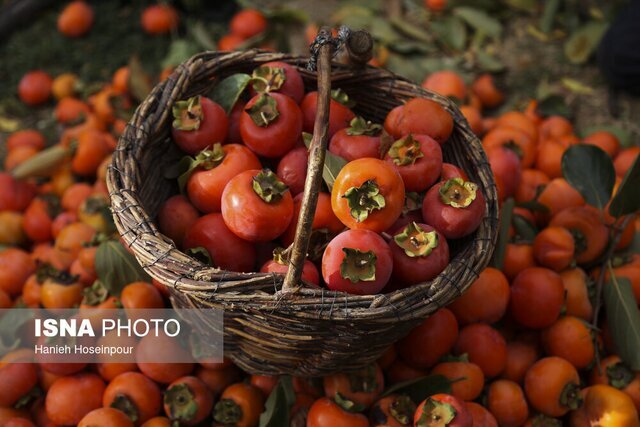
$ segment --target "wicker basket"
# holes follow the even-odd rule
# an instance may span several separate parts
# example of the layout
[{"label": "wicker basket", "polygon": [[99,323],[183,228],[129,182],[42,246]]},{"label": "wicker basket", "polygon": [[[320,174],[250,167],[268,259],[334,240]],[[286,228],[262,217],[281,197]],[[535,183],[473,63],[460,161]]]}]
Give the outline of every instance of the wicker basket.
[{"label": "wicker basket", "polygon": [[[232,53],[210,52],[198,54],[184,63],[164,82],[158,85],[139,107],[119,141],[108,176],[113,212],[117,228],[144,268],[152,277],[171,288],[172,302],[176,307],[210,307],[224,309],[225,355],[246,371],[259,374],[289,374],[301,376],[316,376],[357,369],[376,360],[383,351],[432,313],[463,293],[489,261],[495,244],[498,219],[497,197],[493,176],[480,143],[455,105],[447,98],[428,92],[400,77],[382,69],[367,67],[356,71],[338,64],[332,64],[331,84],[333,88],[342,88],[357,104],[355,112],[380,123],[390,109],[413,97],[423,97],[437,101],[454,117],[455,129],[449,141],[443,148],[445,160],[463,168],[474,182],[478,183],[487,200],[486,215],[478,230],[470,236],[451,243],[451,262],[437,278],[429,282],[381,295],[359,296],[319,289],[300,288],[293,292],[282,292],[283,275],[228,272],[209,267],[177,250],[173,242],[158,231],[154,219],[162,202],[178,191],[175,183],[163,177],[163,171],[182,156],[170,139],[171,105],[176,101],[199,94],[206,94],[221,79],[237,72],[247,72],[268,61],[283,61],[297,66],[303,77],[307,90],[316,90],[316,73],[305,70],[307,59],[289,55],[251,50]],[[203,323],[200,328],[217,328]]]}]

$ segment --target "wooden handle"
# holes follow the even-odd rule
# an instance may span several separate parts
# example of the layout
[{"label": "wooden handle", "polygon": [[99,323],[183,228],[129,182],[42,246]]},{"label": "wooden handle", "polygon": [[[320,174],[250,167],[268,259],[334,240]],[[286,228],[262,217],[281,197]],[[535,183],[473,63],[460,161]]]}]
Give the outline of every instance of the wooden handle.
[{"label": "wooden handle", "polygon": [[[333,53],[333,43],[325,43],[320,47],[317,60],[317,69],[318,91],[316,115],[312,140],[309,149],[309,159],[303,197],[288,270],[284,280],[283,291],[288,292],[293,291],[300,281],[310,239],[312,224],[315,213],[319,193],[322,182],[322,175],[328,141],[329,109],[331,97],[331,60]],[[331,34],[330,29],[322,28],[319,33],[319,37],[330,38]]]}]

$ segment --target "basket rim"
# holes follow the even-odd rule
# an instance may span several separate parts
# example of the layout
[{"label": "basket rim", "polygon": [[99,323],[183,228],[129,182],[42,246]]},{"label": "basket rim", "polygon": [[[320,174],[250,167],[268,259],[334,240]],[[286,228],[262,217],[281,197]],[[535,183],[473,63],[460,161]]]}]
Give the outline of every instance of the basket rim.
[{"label": "basket rim", "polygon": [[[156,129],[147,127],[150,117],[161,118],[167,113],[158,110],[163,103],[166,111],[171,97],[177,98],[176,89],[178,85],[191,85],[227,62],[255,61],[259,62],[284,61],[296,65],[304,77],[313,77],[315,73],[301,68],[307,58],[297,55],[267,52],[254,49],[240,52],[201,52],[178,66],[167,80],[155,86],[151,93],[138,107],[119,140],[112,164],[108,167],[107,182],[111,198],[114,220],[120,234],[147,273],[165,285],[183,293],[189,293],[192,301],[211,304],[211,297],[215,297],[213,303],[222,306],[241,304],[245,310],[294,313],[301,318],[340,320],[367,319],[373,322],[382,315],[393,316],[394,306],[414,297],[414,310],[404,310],[404,314],[394,313],[400,318],[424,317],[424,311],[418,308],[438,300],[447,284],[456,286],[458,296],[462,292],[447,274],[458,268],[475,277],[480,273],[468,260],[459,259],[463,251],[450,259],[449,265],[433,280],[383,294],[361,296],[320,288],[301,288],[291,294],[276,290],[283,276],[276,273],[243,273],[227,272],[205,265],[181,252],[170,239],[160,233],[144,208],[129,170],[122,163],[131,144],[139,144],[161,128],[155,123]],[[374,81],[388,82],[390,91],[397,89],[437,101],[454,117],[454,128],[480,159],[474,165],[483,173],[481,185],[486,201],[485,215],[479,228],[486,228],[488,236],[480,239],[475,238],[467,244],[473,247],[486,265],[491,255],[497,235],[498,212],[495,182],[479,139],[471,131],[467,121],[451,100],[426,90],[404,78],[384,69],[368,66],[354,77],[352,70],[342,64],[332,63],[332,81],[342,82],[355,78],[361,84]],[[240,282],[253,282],[267,279],[272,280],[275,292],[271,293],[262,292],[250,295],[225,292],[227,288],[232,288]],[[126,225],[126,214],[138,219],[139,227],[132,229]],[[153,251],[154,247],[165,249],[152,261],[142,255]],[[180,275],[170,274],[172,266],[189,273]],[[433,283],[438,279],[446,284],[433,291]],[[130,167],[134,173],[139,166],[135,158]],[[136,121],[142,119],[143,126],[136,125]],[[328,313],[322,309],[329,305]],[[312,312],[309,307],[320,309]]]}]

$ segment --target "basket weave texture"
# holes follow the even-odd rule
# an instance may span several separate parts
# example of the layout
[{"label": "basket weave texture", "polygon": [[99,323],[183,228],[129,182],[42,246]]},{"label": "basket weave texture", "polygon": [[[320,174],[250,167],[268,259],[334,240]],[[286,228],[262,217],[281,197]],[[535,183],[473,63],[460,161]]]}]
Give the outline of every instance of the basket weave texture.
[{"label": "basket weave texture", "polygon": [[[332,88],[341,88],[356,102],[355,113],[380,124],[392,108],[413,97],[424,97],[438,102],[453,116],[455,125],[450,139],[443,147],[444,160],[460,166],[484,194],[487,202],[485,216],[478,230],[471,235],[451,243],[451,261],[444,271],[432,281],[385,294],[362,296],[302,287],[291,293],[282,292],[283,275],[228,272],[207,266],[178,250],[173,242],[159,232],[154,220],[161,204],[178,191],[175,181],[166,179],[162,174],[182,156],[170,138],[172,118],[171,107],[176,101],[197,95],[206,95],[221,79],[238,72],[250,73],[254,68],[271,61],[283,61],[299,67],[307,90],[316,90],[316,73],[305,70],[307,58],[250,50],[236,53],[207,52],[196,55],[178,67],[168,79],[158,85],[138,108],[119,141],[107,178],[116,226],[144,269],[154,278],[170,288],[173,306],[184,308],[216,308],[224,310],[224,354],[246,371],[258,374],[290,374],[300,376],[317,376],[358,369],[376,360],[383,351],[431,314],[464,292],[490,260],[496,240],[498,221],[498,206],[495,182],[481,144],[456,106],[449,99],[427,91],[401,77],[384,70],[372,67],[356,70],[337,64],[332,65]],[[197,327],[205,331],[219,331],[222,325],[210,325],[204,320]]]}]

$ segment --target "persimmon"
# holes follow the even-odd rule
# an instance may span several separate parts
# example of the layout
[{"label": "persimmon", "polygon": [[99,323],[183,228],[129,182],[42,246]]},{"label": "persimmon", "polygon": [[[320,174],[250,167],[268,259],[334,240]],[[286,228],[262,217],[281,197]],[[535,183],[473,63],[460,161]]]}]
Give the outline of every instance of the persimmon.
[{"label": "persimmon", "polygon": [[330,398],[335,398],[338,393],[344,398],[353,402],[369,407],[384,390],[384,377],[381,369],[375,363],[353,373],[345,374],[335,374],[324,377],[323,380],[325,395]]},{"label": "persimmon", "polygon": [[437,93],[443,96],[455,98],[459,100],[463,100],[466,98],[467,90],[465,82],[459,74],[451,70],[442,70],[429,74],[422,83],[422,87],[426,89]]},{"label": "persimmon", "polygon": [[582,407],[576,411],[572,412],[570,419],[570,427],[600,426],[601,427],[635,427],[639,425],[638,412],[635,408],[632,400],[629,396],[614,387],[598,384],[587,388],[583,391],[584,403]]},{"label": "persimmon", "polygon": [[540,357],[540,352],[535,344],[522,340],[507,341],[507,356],[505,368],[499,377],[510,380],[521,385],[527,371]]},{"label": "persimmon", "polygon": [[520,385],[512,381],[501,379],[493,382],[489,386],[487,397],[487,406],[489,410],[494,416],[500,426],[511,427],[519,427],[525,422],[529,414],[529,411],[525,395]]},{"label": "persimmon", "polygon": [[555,271],[559,272],[569,267],[574,258],[575,248],[574,239],[570,231],[562,227],[548,227],[543,230],[535,237],[533,247],[534,257],[539,265],[549,268]]},{"label": "persimmon", "polygon": [[515,127],[505,126],[497,126],[482,137],[482,143],[486,151],[493,147],[505,145],[514,150],[520,159],[523,168],[529,168],[534,165],[536,158],[536,150],[535,141],[524,131]]},{"label": "persimmon", "polygon": [[89,106],[84,102],[78,99],[70,97],[60,99],[54,111],[54,115],[59,123],[66,124],[80,120],[87,114],[89,113]]},{"label": "persimmon", "polygon": [[58,31],[68,37],[79,37],[87,33],[92,27],[94,19],[94,13],[92,7],[83,1],[72,1],[64,8],[58,17],[57,24]]},{"label": "persimmon", "polygon": [[565,313],[570,316],[574,316],[589,322],[592,319],[593,309],[589,296],[589,279],[586,273],[580,268],[574,268],[563,271],[560,274],[565,290]]},{"label": "persimmon", "polygon": [[460,111],[466,119],[470,126],[472,131],[477,135],[481,135],[483,132],[482,116],[480,111],[477,107],[470,105],[464,105],[460,107]]},{"label": "persimmon", "polygon": [[510,291],[509,284],[506,277],[501,271],[487,266],[480,274],[465,293],[453,301],[448,307],[454,314],[460,325],[465,325],[477,322],[494,323],[501,319],[506,311],[508,304]]},{"label": "persimmon", "polygon": [[18,94],[21,101],[30,106],[34,106],[45,103],[49,99],[51,94],[52,80],[49,74],[41,70],[34,70],[25,74],[20,81],[18,87]]},{"label": "persimmon", "polygon": [[458,324],[454,315],[451,311],[446,308],[441,308],[425,320],[418,326],[409,333],[409,335],[399,341],[396,346],[400,357],[404,360],[412,367],[423,369],[429,368],[434,365],[438,360],[452,349],[458,338]]},{"label": "persimmon", "polygon": [[26,243],[27,239],[24,229],[24,215],[18,212],[4,211],[0,211],[0,244],[9,245],[22,245]]},{"label": "persimmon", "polygon": [[557,226],[566,228],[572,233],[575,243],[575,250],[576,260],[579,264],[591,262],[603,253],[607,245],[609,238],[608,228],[603,224],[600,215],[596,209],[588,206],[577,206],[564,209],[557,213],[548,224],[553,227]]},{"label": "persimmon", "polygon": [[264,399],[260,390],[250,385],[242,383],[236,383],[226,388],[214,408],[213,417],[215,422],[222,424],[229,424],[241,426],[254,427],[258,425],[259,418],[263,408]]},{"label": "persimmon", "polygon": [[454,353],[459,355],[464,354],[468,355],[469,361],[479,366],[486,377],[490,378],[498,375],[505,369],[507,354],[505,338],[495,329],[488,325],[481,323],[475,323],[466,326],[460,330],[457,341],[454,348]]},{"label": "persimmon", "polygon": [[450,380],[454,381],[451,385],[451,394],[460,399],[466,401],[471,401],[476,399],[482,391],[484,384],[485,376],[482,370],[477,364],[469,362],[441,362],[432,369],[430,375],[442,375]]},{"label": "persimmon", "polygon": [[614,162],[614,166],[617,176],[621,178],[624,177],[627,172],[635,162],[637,158],[640,154],[640,147],[629,147],[621,150],[615,158]]},{"label": "persimmon", "polygon": [[263,32],[267,27],[267,21],[263,13],[255,9],[244,9],[233,16],[230,22],[229,26],[231,33],[243,39],[247,39]]},{"label": "persimmon", "polygon": [[496,126],[500,127],[502,126],[516,128],[526,133],[532,141],[537,142],[538,138],[538,130],[536,124],[527,116],[524,113],[516,111],[508,111],[497,118]]},{"label": "persimmon", "polygon": [[177,12],[170,4],[155,4],[147,7],[144,10],[141,17],[141,24],[144,31],[149,34],[154,35],[165,34],[177,29],[179,22],[179,17]]},{"label": "persimmon", "polygon": [[620,143],[617,138],[613,133],[606,131],[597,131],[592,133],[583,139],[582,143],[596,146],[600,148],[608,154],[613,160],[618,153],[620,149]]},{"label": "persimmon", "polygon": [[541,359],[531,366],[525,376],[525,392],[530,405],[539,412],[551,417],[560,417],[572,410],[578,409],[581,405],[583,400],[580,394],[580,381],[577,370],[567,360],[553,356]]},{"label": "persimmon", "polygon": [[52,92],[54,97],[58,100],[76,95],[77,90],[79,85],[79,79],[76,74],[67,72],[59,75],[54,78],[52,84]]},{"label": "persimmon", "polygon": [[552,115],[543,120],[539,128],[539,136],[540,140],[545,140],[551,137],[559,137],[573,133],[573,126],[569,120],[561,116],[556,115]]},{"label": "persimmon", "polygon": [[489,410],[483,406],[477,403],[473,402],[465,402],[465,406],[471,415],[473,420],[473,426],[478,427],[478,426],[485,427],[498,427],[497,421],[493,414]]},{"label": "persimmon", "polygon": [[564,300],[564,288],[560,277],[555,271],[539,267],[532,267],[521,271],[512,283],[511,289],[510,310],[512,316],[520,325],[533,329],[545,328],[552,325],[559,316]]},{"label": "persimmon", "polygon": [[584,205],[585,201],[578,191],[571,186],[564,178],[555,178],[548,183],[541,192],[537,200],[541,204],[548,208],[548,212],[544,212],[540,211],[536,212],[536,218],[540,224],[546,224],[550,218],[554,217],[559,212],[565,209]]},{"label": "persimmon", "polygon": [[535,167],[536,169],[541,171],[547,175],[550,179],[562,177],[562,158],[567,148],[556,139],[546,139],[539,144],[537,148],[537,153]]},{"label": "persimmon", "polygon": [[21,292],[25,282],[30,275],[35,271],[36,266],[29,254],[22,250],[17,248],[8,248],[0,252],[0,289],[13,297],[18,296]]},{"label": "persimmon", "polygon": [[46,411],[49,418],[55,423],[61,425],[77,425],[83,417],[93,410],[102,407],[102,398],[105,388],[105,384],[99,376],[89,373],[58,378],[49,390],[46,396]]},{"label": "persimmon", "polygon": [[472,83],[471,88],[472,93],[477,96],[484,107],[491,108],[495,108],[504,102],[505,97],[501,90],[497,88],[494,80],[492,74],[482,74]]},{"label": "persimmon", "polygon": [[19,147],[31,147],[37,150],[41,150],[45,148],[46,142],[44,135],[37,130],[29,129],[25,129],[23,130],[19,130],[10,134],[6,140],[6,147],[9,152]]},{"label": "persimmon", "polygon": [[551,356],[556,356],[561,357],[573,364],[578,369],[583,369],[590,365],[593,361],[595,356],[595,351],[593,339],[591,331],[584,321],[575,317],[569,316],[564,316],[559,319],[552,325],[542,333],[542,341],[547,354]]},{"label": "persimmon", "polygon": [[105,407],[93,410],[83,417],[78,424],[78,427],[90,427],[103,425],[111,427],[133,427],[134,424],[126,414],[114,408]]},{"label": "persimmon", "polygon": [[520,272],[526,269],[537,265],[535,261],[533,247],[531,244],[525,243],[508,243],[506,246],[502,272],[509,280],[513,280]]}]

